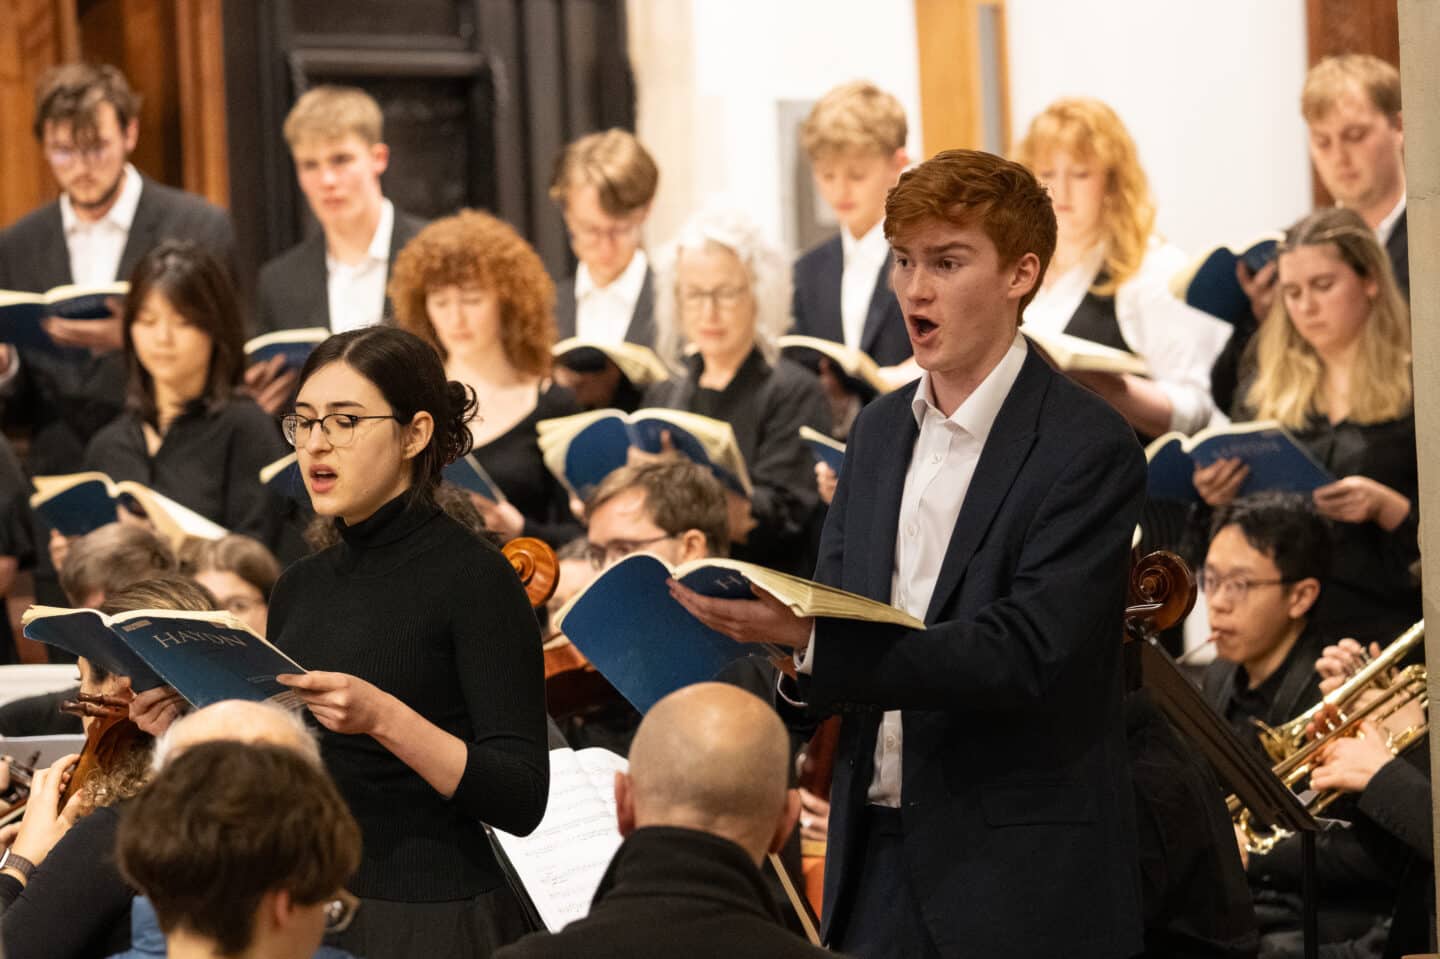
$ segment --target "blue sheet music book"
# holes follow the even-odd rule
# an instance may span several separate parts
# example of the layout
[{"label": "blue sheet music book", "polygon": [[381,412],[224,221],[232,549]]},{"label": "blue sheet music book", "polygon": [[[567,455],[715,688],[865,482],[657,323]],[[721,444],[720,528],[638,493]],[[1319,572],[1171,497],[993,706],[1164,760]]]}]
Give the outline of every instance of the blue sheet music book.
[{"label": "blue sheet music book", "polygon": [[280,496],[302,503],[309,503],[309,497],[298,463],[298,454],[292,453],[263,467],[259,474],[260,482]]},{"label": "blue sheet music book", "polygon": [[547,467],[578,497],[584,500],[605,477],[626,464],[630,446],[649,453],[663,452],[662,434],[668,433],[674,451],[707,468],[729,489],[748,498],[751,490],[748,474],[732,429],[728,423],[685,411],[665,409],[642,409],[629,414],[616,410],[602,410],[542,421],[538,424],[539,444]]},{"label": "blue sheet music book", "polygon": [[134,481],[114,481],[104,473],[92,471],[58,476],[35,476],[33,482],[36,492],[29,498],[30,505],[51,528],[66,536],[83,535],[117,520],[117,507],[128,509],[151,520],[162,534],[174,542],[188,535],[214,540],[227,534],[224,528],[182,505]]},{"label": "blue sheet music book", "polygon": [[1153,441],[1146,450],[1149,467],[1147,493],[1150,499],[1192,501],[1199,499],[1191,478],[1196,467],[1210,465],[1221,459],[1240,458],[1251,470],[1238,492],[1241,496],[1264,491],[1309,493],[1336,480],[1311,454],[1277,423],[1269,420],[1204,430],[1188,438],[1178,433],[1166,434]]},{"label": "blue sheet music book", "polygon": [[620,560],[585,587],[556,616],[555,623],[606,679],[642,713],[662,697],[684,686],[713,679],[730,663],[757,653],[789,655],[764,644],[740,644],[702,624],[670,596],[666,581],[671,577],[704,596],[755,601],[752,584],[776,597],[800,615],[859,619],[923,630],[923,623],[894,607],[823,585],[744,562],[718,558],[697,560],[672,568],[656,555],[640,552]]},{"label": "blue sheet music book", "polygon": [[22,617],[24,636],[96,662],[113,673],[130,677],[132,690],[141,692],[167,684],[198,708],[226,699],[269,700],[288,706],[300,704],[297,695],[274,679],[276,675],[306,671],[227,612],[183,612],[167,610],[140,610],[109,616],[90,609],[73,610],[33,605]]},{"label": "blue sheet music book", "polygon": [[1276,258],[1282,235],[1270,233],[1243,247],[1240,252],[1223,246],[1214,249],[1176,277],[1171,292],[1191,306],[1232,323],[1249,315],[1253,308],[1236,276],[1236,262],[1244,262],[1252,276]]},{"label": "blue sheet music book", "polygon": [[287,369],[299,370],[316,346],[332,334],[325,328],[303,328],[277,331],[254,338],[245,343],[246,362],[252,365],[271,361],[276,355],[285,356],[284,365]]},{"label": "blue sheet music book", "polygon": [[846,446],[839,441],[808,426],[800,426],[799,435],[817,463],[824,463],[838,475],[843,463]]},{"label": "blue sheet music book", "polygon": [[43,322],[50,318],[89,320],[107,319],[112,315],[107,302],[112,297],[124,298],[128,293],[129,283],[121,282],[94,287],[61,286],[42,293],[29,293],[17,291],[0,291],[0,341],[17,346],[50,351],[70,352],[71,348],[57,346],[43,329]]},{"label": "blue sheet music book", "polygon": [[503,492],[482,466],[474,454],[470,453],[454,461],[445,467],[442,474],[444,480],[470,492],[484,497],[498,504],[508,502]]}]

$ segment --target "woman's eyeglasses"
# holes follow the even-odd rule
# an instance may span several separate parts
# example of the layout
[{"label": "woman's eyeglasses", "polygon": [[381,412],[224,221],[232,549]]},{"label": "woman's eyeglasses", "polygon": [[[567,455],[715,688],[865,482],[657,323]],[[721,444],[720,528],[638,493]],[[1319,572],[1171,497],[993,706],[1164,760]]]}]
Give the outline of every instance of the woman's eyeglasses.
[{"label": "woman's eyeglasses", "polygon": [[367,420],[400,420],[395,414],[379,415],[364,415],[336,412],[317,418],[310,418],[297,413],[285,414],[280,420],[283,434],[287,442],[298,448],[308,443],[315,425],[319,425],[331,447],[344,447],[353,441],[359,422]]}]

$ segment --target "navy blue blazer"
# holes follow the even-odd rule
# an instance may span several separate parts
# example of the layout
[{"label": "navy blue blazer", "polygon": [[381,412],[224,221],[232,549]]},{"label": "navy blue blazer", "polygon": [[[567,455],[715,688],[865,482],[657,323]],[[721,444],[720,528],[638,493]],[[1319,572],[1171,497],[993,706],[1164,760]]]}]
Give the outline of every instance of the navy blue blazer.
[{"label": "navy blue blazer", "polygon": [[[794,263],[793,333],[826,339],[836,342],[844,342],[841,314],[841,287],[844,261],[842,238],[838,235],[808,251]],[[882,366],[896,365],[909,358],[912,351],[902,312],[891,288],[889,276],[891,260],[887,257],[878,275],[861,335],[860,348]]]},{"label": "navy blue blazer", "polygon": [[[989,435],[942,562],[923,632],[842,620],[817,620],[813,671],[796,692],[814,714],[839,711],[842,721],[833,783],[824,911],[828,935],[838,912],[886,907],[886,903],[847,903],[863,842],[863,811],[883,709],[903,709],[902,808],[905,858],[925,922],[941,955],[996,958],[1047,955],[1113,959],[1142,952],[1134,812],[1122,709],[1121,641],[1131,536],[1140,515],[1146,479],[1145,460],[1133,432],[1106,403],[1054,370],[1032,347]],[[815,579],[889,603],[903,481],[919,432],[910,406],[917,383],[869,403],[856,421],[822,537]]]}]

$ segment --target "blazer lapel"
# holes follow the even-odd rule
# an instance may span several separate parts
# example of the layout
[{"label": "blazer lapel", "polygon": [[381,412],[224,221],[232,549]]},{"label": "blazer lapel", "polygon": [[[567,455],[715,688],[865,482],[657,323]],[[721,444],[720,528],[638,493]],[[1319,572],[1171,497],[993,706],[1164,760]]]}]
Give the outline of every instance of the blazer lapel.
[{"label": "blazer lapel", "polygon": [[304,254],[304,273],[308,276],[320,278],[320,283],[295,283],[294,289],[303,299],[298,313],[305,318],[298,326],[302,328],[322,328],[331,329],[328,300],[328,280],[329,270],[326,258],[326,246],[323,232],[318,231],[306,241],[307,245]]},{"label": "blazer lapel", "polygon": [[836,342],[844,343],[844,334],[841,307],[841,293],[844,266],[843,247],[841,237],[837,235],[821,248],[823,259],[815,273],[818,281],[816,293],[818,305],[817,323],[818,327],[812,334]]},{"label": "blazer lapel", "polygon": [[142,257],[157,245],[160,215],[155,199],[155,192],[149,179],[142,176],[141,193],[117,270],[116,281],[127,280]]},{"label": "blazer lapel", "polygon": [[919,383],[912,383],[901,391],[904,397],[903,418],[897,428],[880,433],[881,451],[871,461],[887,465],[880,471],[873,501],[867,505],[875,524],[868,542],[875,545],[875,553],[865,565],[870,577],[865,585],[865,595],[883,602],[890,602],[895,550],[905,478],[919,431],[910,406]]},{"label": "blazer lapel", "polygon": [[[42,292],[51,288],[74,283],[68,247],[58,200],[51,203],[44,214],[45,236],[42,244],[43,248],[39,263],[43,265],[43,275],[31,277],[10,277],[9,282],[13,284],[28,284],[36,286],[36,292]],[[30,285],[22,285],[18,288],[29,290]]]},{"label": "blazer lapel", "polygon": [[1036,439],[1035,426],[1046,386],[1045,377],[1056,375],[1032,346],[1028,352],[1020,373],[1005,400],[987,438],[948,545],[926,615],[926,622],[933,622],[961,581],[970,560],[999,511]]},{"label": "blazer lapel", "polygon": [[577,307],[575,289],[575,280],[573,276],[558,285],[555,307],[555,315],[557,330],[557,340],[563,340],[575,336]]},{"label": "blazer lapel", "polygon": [[625,337],[626,342],[652,347],[654,346],[653,310],[654,294],[653,271],[647,267],[644,279]]},{"label": "blazer lapel", "polygon": [[894,295],[890,280],[891,257],[887,254],[879,273],[869,306],[859,345],[862,351],[872,354],[886,322],[890,305],[894,300]]}]

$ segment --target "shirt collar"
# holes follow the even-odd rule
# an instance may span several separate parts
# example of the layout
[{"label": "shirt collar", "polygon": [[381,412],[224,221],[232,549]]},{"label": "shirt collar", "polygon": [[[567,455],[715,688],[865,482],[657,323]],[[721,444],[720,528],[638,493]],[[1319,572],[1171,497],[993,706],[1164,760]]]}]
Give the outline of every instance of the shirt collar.
[{"label": "shirt collar", "polygon": [[841,234],[843,257],[845,263],[849,263],[857,255],[877,258],[884,252],[888,252],[889,246],[883,231],[884,220],[883,216],[866,234],[859,238],[854,238],[848,229],[842,227]]},{"label": "shirt collar", "polygon": [[[382,198],[380,216],[366,252],[367,261],[386,263],[388,266],[394,223],[394,207],[390,200]],[[326,256],[327,268],[332,271],[342,264],[331,254],[327,245]]]},{"label": "shirt collar", "polygon": [[922,373],[911,406],[918,426],[923,427],[926,416],[931,411],[959,427],[983,445],[1006,398],[1017,380],[1028,350],[1024,337],[1017,331],[1010,347],[997,365],[948,418],[944,418],[931,399],[930,375],[928,371]]},{"label": "shirt collar", "polygon": [[603,291],[612,293],[631,305],[638,301],[648,268],[648,259],[644,251],[637,248],[625,270],[606,287],[599,287],[595,282],[587,266],[582,262],[577,269],[575,283],[576,301],[584,299],[593,293]]},{"label": "shirt collar", "polygon": [[[133,224],[143,187],[142,177],[132,164],[127,163],[123,175],[123,181],[116,200],[100,221],[127,233]],[[66,235],[72,235],[81,228],[90,225],[81,221],[77,215],[68,194],[62,194],[59,201],[63,229]]]},{"label": "shirt collar", "polygon": [[1402,192],[1399,200],[1394,208],[1377,226],[1375,230],[1379,243],[1383,246],[1388,243],[1399,219],[1405,212],[1407,207],[1407,194]]}]

